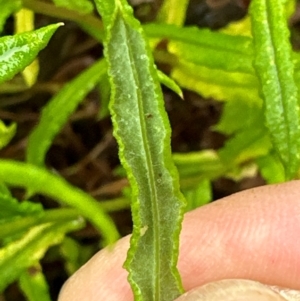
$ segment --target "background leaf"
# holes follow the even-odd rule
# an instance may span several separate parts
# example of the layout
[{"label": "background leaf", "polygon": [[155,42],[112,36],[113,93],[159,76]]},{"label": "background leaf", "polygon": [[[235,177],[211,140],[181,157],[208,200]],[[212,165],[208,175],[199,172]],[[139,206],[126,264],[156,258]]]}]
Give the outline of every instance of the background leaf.
[{"label": "background leaf", "polygon": [[300,160],[300,136],[299,110],[298,89],[295,82],[294,73],[294,64],[292,58],[292,51],[290,43],[284,1],[280,0],[275,0],[271,2],[267,0],[252,0],[250,7],[250,11],[252,26],[252,30],[255,53],[254,65],[259,79],[264,102],[266,125],[270,133],[274,146],[277,151],[284,165],[287,179],[291,179],[295,174],[299,168]]},{"label": "background leaf", "polygon": [[51,301],[51,299],[47,281],[41,270],[40,264],[39,266],[38,264],[28,269],[21,274],[20,279],[19,278],[20,287],[24,293],[28,301]]},{"label": "background leaf", "polygon": [[27,161],[38,166],[43,166],[46,153],[50,146],[55,136],[67,121],[69,117],[75,110],[80,102],[84,100],[85,96],[94,88],[96,84],[106,73],[106,64],[104,60],[100,60],[84,71],[74,79],[64,86],[50,101],[43,109],[41,119],[38,125],[32,132],[29,138],[26,156],[27,157]]},{"label": "background leaf", "polygon": [[28,32],[0,38],[0,83],[10,79],[16,74],[21,71],[34,60],[37,55],[39,51],[45,47],[49,41],[51,37],[57,29],[57,28],[63,24],[61,23],[53,25],[50,25],[32,32]]},{"label": "background leaf", "polygon": [[78,188],[72,186],[63,179],[41,168],[28,164],[6,160],[0,160],[0,181],[1,181],[10,185],[15,185],[24,187],[32,191],[39,192],[45,195],[53,198],[61,202],[78,209],[81,214],[91,221],[102,234],[106,244],[112,243],[118,239],[119,235],[117,230],[112,220],[99,205],[96,200]]},{"label": "background leaf", "polygon": [[46,224],[30,229],[26,235],[20,239],[11,243],[0,249],[0,292],[2,292],[6,286],[14,281],[29,267],[36,264],[44,255],[49,246],[60,243],[62,240],[66,232],[73,231],[81,228],[83,220],[79,220],[75,221],[53,224]]}]

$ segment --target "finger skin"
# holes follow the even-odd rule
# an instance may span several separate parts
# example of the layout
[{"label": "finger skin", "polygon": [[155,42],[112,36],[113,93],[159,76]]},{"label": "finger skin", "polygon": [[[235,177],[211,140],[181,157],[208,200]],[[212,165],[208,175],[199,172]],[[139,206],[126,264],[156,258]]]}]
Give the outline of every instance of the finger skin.
[{"label": "finger skin", "polygon": [[[300,181],[293,181],[285,184],[265,186],[240,192],[186,214],[184,220],[181,234],[179,262],[178,266],[185,290],[189,290],[208,282],[229,278],[241,278],[259,281],[263,283],[293,288],[300,290]],[[100,300],[113,301],[132,301],[133,297],[126,279],[127,273],[122,267],[129,244],[129,238],[126,237],[117,242],[115,246],[101,251],[67,281],[61,293],[59,301],[96,301]]]}]

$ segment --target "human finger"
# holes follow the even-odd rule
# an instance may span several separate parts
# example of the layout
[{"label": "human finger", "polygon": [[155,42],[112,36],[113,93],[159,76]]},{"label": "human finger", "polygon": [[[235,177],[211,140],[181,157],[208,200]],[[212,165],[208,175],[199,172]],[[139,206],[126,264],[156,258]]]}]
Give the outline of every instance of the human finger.
[{"label": "human finger", "polygon": [[[300,260],[299,256],[300,242],[298,235],[300,228],[300,202],[299,181],[293,181],[285,184],[260,187],[238,193],[188,213],[184,219],[180,245],[179,268],[185,289],[189,290],[205,283],[227,278],[240,278],[256,280],[264,283],[295,288],[300,288]],[[106,300],[111,301],[132,301],[133,299],[131,291],[126,279],[127,273],[122,267],[129,244],[127,237],[116,243],[115,247],[103,250],[96,255],[69,280],[62,290],[59,301],[77,300],[86,301]]]}]

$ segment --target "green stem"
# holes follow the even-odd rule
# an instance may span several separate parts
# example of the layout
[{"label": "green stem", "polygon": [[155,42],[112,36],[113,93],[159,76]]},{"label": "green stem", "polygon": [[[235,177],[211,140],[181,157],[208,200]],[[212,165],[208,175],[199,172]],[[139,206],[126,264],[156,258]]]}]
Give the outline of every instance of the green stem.
[{"label": "green stem", "polygon": [[23,0],[23,7],[32,10],[37,13],[57,18],[67,20],[73,21],[79,24],[83,29],[100,42],[102,42],[104,37],[104,33],[103,26],[102,22],[96,17],[92,15],[87,15],[79,14],[78,12],[67,9],[62,7],[58,7],[52,4],[46,3],[36,0]]}]

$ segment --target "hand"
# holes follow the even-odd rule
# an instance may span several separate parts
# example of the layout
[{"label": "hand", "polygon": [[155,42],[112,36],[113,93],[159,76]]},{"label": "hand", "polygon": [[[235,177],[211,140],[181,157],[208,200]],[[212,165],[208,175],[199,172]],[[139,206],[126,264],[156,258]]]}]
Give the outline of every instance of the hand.
[{"label": "hand", "polygon": [[[211,281],[229,278],[239,278],[255,280],[263,283],[296,289],[300,289],[300,181],[294,181],[285,184],[265,186],[241,192],[195,210],[186,214],[181,234],[180,253],[178,267],[181,274],[184,287],[187,291]],[[127,273],[122,267],[129,244],[129,237],[125,237],[117,242],[114,246],[101,251],[69,279],[62,290],[59,301],[132,301],[133,297],[127,279]]]}]

